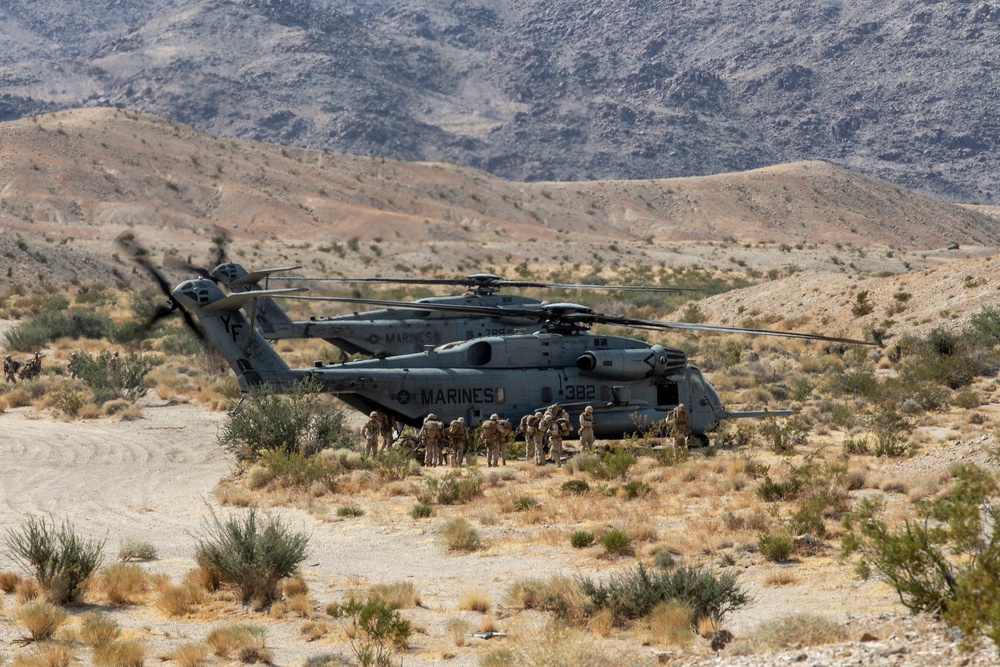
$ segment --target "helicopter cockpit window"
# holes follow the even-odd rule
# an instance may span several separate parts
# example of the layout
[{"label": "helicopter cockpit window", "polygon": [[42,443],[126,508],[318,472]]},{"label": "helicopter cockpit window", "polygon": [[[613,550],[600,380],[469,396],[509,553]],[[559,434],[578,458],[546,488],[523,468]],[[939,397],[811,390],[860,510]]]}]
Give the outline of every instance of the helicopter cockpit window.
[{"label": "helicopter cockpit window", "polygon": [[691,393],[695,395],[700,395],[705,393],[705,389],[703,384],[699,378],[693,377],[690,383]]},{"label": "helicopter cockpit window", "polygon": [[469,346],[468,350],[467,359],[470,366],[482,366],[490,363],[492,356],[492,346],[489,342],[483,341],[479,341]]}]

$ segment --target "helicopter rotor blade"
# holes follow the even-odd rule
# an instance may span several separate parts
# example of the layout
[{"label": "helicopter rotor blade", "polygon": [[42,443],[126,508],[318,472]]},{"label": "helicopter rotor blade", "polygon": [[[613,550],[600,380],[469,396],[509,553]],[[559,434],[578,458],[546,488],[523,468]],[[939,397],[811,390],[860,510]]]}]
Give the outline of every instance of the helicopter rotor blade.
[{"label": "helicopter rotor blade", "polygon": [[358,298],[311,296],[289,296],[290,299],[314,300],[377,306],[388,309],[423,310],[435,312],[447,312],[499,318],[506,317],[519,317],[536,320],[540,324],[553,324],[576,325],[584,328],[593,324],[604,324],[655,330],[678,330],[699,331],[734,334],[761,335],[871,346],[875,343],[855,339],[818,334],[704,324],[640,319],[595,313],[592,309],[575,304],[544,304],[536,308],[506,308],[444,304],[420,301],[412,302],[388,301]]},{"label": "helicopter rotor blade", "polygon": [[504,287],[517,288],[537,288],[618,291],[633,291],[666,293],[673,292],[693,292],[704,291],[697,288],[670,287],[647,285],[568,284],[533,281],[505,280],[499,277],[486,274],[479,274],[463,278],[452,279],[440,278],[348,278],[326,277],[272,276],[276,280],[328,282],[346,284],[399,284],[422,285],[441,285],[465,287],[469,289],[499,289]]}]

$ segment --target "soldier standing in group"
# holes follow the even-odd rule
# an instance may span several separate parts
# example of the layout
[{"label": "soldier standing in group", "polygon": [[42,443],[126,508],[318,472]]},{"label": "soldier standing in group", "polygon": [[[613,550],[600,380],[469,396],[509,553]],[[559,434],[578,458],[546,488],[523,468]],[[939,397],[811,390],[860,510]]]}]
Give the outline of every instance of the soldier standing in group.
[{"label": "soldier standing in group", "polygon": [[20,369],[21,363],[15,360],[9,354],[5,356],[4,365],[4,372],[7,383],[16,383],[18,370]]},{"label": "soldier standing in group", "polygon": [[418,436],[424,447],[424,466],[436,466],[441,463],[440,450],[442,438],[444,434],[444,423],[437,419],[435,414],[429,413],[425,419]]},{"label": "soldier standing in group", "polygon": [[579,418],[579,436],[581,451],[589,451],[593,449],[595,438],[594,433],[595,419],[593,415],[593,407],[588,405]]},{"label": "soldier standing in group", "polygon": [[19,373],[19,377],[22,379],[31,379],[38,376],[40,374],[41,366],[41,357],[39,352],[35,352],[33,357],[27,362]]},{"label": "soldier standing in group", "polygon": [[492,414],[490,418],[482,422],[480,429],[480,439],[484,445],[486,452],[488,468],[497,465],[497,461],[499,446],[499,427],[498,422],[499,418],[498,414]]},{"label": "soldier standing in group", "polygon": [[543,415],[540,411],[533,414],[534,433],[531,437],[532,441],[532,445],[534,452],[534,457],[536,465],[543,465],[545,461],[543,419]]},{"label": "soldier standing in group", "polygon": [[391,448],[394,438],[394,420],[390,414],[382,412],[384,413],[379,413],[380,425],[379,431],[381,436],[382,444],[382,451],[387,451]]},{"label": "soldier standing in group", "polygon": [[468,436],[468,429],[464,423],[464,418],[458,417],[450,423],[447,432],[449,447],[452,459],[451,464],[454,467],[461,467],[464,454],[465,446]]},{"label": "soldier standing in group", "polygon": [[536,436],[538,433],[541,420],[541,413],[537,412],[533,414],[529,413],[523,416],[518,427],[524,435],[526,448],[525,457],[525,461],[531,461],[536,457],[535,450]]},{"label": "soldier standing in group", "polygon": [[550,416],[543,419],[543,424],[548,436],[549,450],[549,455],[555,462],[557,466],[561,465],[563,429],[559,421]]},{"label": "soldier standing in group", "polygon": [[672,420],[671,434],[674,438],[675,447],[680,448],[687,448],[687,440],[690,430],[689,416],[683,403],[676,406],[671,413],[671,422]]},{"label": "soldier standing in group", "polygon": [[506,466],[506,451],[514,431],[513,427],[510,421],[506,419],[497,419],[498,431],[498,451],[499,461]]},{"label": "soldier standing in group", "polygon": [[362,426],[362,434],[365,439],[366,444],[365,449],[365,455],[370,457],[375,456],[378,452],[378,440],[381,429],[381,420],[378,412],[372,410],[369,420]]},{"label": "soldier standing in group", "polygon": [[79,354],[76,352],[72,352],[70,355],[70,359],[67,368],[70,374],[73,379],[77,378],[79,374]]}]

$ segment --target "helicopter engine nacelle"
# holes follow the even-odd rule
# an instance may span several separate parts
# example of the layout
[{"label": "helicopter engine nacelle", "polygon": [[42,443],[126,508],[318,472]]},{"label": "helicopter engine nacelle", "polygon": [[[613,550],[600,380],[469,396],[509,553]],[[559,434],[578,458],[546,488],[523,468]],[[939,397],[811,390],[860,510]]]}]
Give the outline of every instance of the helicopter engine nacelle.
[{"label": "helicopter engine nacelle", "polygon": [[666,375],[683,370],[687,363],[686,355],[682,351],[655,345],[649,348],[587,351],[576,360],[576,367],[585,374],[596,377],[625,380],[638,380],[653,374]]}]

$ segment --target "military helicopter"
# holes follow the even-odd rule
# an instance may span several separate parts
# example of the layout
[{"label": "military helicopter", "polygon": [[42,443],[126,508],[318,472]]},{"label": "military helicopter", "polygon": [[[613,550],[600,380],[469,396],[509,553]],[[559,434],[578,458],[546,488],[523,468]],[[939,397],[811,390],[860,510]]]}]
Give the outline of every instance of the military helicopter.
[{"label": "military helicopter", "polygon": [[[225,285],[234,293],[262,290],[261,280],[273,279],[349,283],[374,283],[463,286],[468,290],[462,295],[431,297],[382,309],[294,322],[272,298],[262,297],[254,301],[247,313],[267,340],[295,338],[322,338],[346,352],[381,357],[420,352],[429,346],[435,347],[448,342],[493,336],[524,335],[537,329],[538,315],[525,316],[518,311],[539,309],[543,302],[530,297],[497,293],[504,287],[528,288],[532,287],[589,290],[621,290],[655,292],[694,291],[682,288],[633,285],[624,286],[550,283],[531,281],[506,280],[494,274],[481,273],[455,279],[396,278],[310,278],[278,275],[301,267],[286,267],[249,272],[238,263],[228,262],[215,267],[210,277]],[[489,313],[458,312],[429,310],[416,307],[425,303],[493,308]]]},{"label": "military helicopter", "polygon": [[258,298],[289,296],[302,289],[263,290],[225,295],[216,283],[205,278],[181,282],[171,293],[171,301],[192,312],[233,369],[244,392],[261,384],[280,390],[308,377],[362,413],[378,410],[392,415],[397,421],[416,426],[430,412],[447,421],[462,417],[473,427],[494,412],[516,423],[523,416],[558,401],[574,417],[591,404],[596,418],[596,437],[618,438],[665,419],[679,402],[687,406],[692,436],[700,441],[724,419],[792,414],[788,411],[727,411],[717,392],[681,350],[619,336],[591,333],[590,325],[605,324],[657,330],[694,330],[765,335],[867,345],[864,341],[811,334],[637,319],[597,314],[589,308],[574,304],[547,304],[532,308],[503,309],[447,304],[423,304],[329,297],[299,297],[396,308],[419,309],[483,316],[534,318],[538,330],[529,334],[490,336],[450,343],[419,353],[296,369],[291,369],[239,310]]}]

